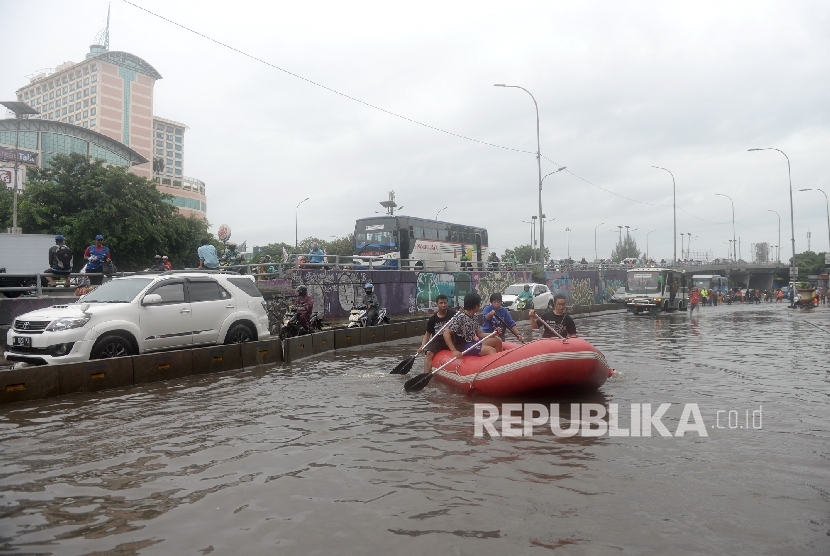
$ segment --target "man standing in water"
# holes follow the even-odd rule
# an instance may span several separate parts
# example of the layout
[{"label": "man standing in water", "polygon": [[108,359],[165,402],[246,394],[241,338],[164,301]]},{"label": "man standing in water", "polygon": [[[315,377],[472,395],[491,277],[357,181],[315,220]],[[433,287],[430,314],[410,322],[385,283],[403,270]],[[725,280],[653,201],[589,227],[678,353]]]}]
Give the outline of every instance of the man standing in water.
[{"label": "man standing in water", "polygon": [[[537,317],[535,310],[530,310],[528,314],[532,330],[539,329],[540,325],[537,321],[537,318],[543,320],[556,332],[563,337],[577,337],[576,325],[571,316],[565,313],[567,302],[565,295],[559,293],[554,296],[554,307],[553,311],[546,311]],[[541,325],[544,329],[542,338],[557,338],[556,334],[552,333],[548,328]]]},{"label": "man standing in water", "polygon": [[690,310],[689,315],[692,316],[695,309],[698,309],[698,313],[700,308],[698,308],[701,298],[700,292],[697,286],[694,286],[690,292],[689,297],[689,304]]},{"label": "man standing in water", "polygon": [[436,328],[439,329],[455,315],[455,311],[450,311],[448,307],[448,296],[441,294],[436,298],[437,310],[429,319],[426,326],[426,331],[423,337],[421,346],[424,350],[425,355],[424,364],[424,372],[429,373],[433,369],[431,364],[434,356],[438,351],[450,349],[444,339],[443,334],[436,337]]}]

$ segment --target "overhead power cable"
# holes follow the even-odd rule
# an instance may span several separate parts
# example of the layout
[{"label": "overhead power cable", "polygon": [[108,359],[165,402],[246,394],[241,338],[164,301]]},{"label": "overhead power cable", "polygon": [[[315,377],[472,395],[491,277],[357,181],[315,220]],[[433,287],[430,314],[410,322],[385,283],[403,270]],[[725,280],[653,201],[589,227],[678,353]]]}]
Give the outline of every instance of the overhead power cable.
[{"label": "overhead power cable", "polygon": [[[122,0],[126,3],[153,16],[246,57],[325,90],[384,113],[420,126],[452,136],[484,145],[520,153],[535,155],[535,152],[500,145],[480,140],[446,130],[408,117],[347,94],[281,67],[246,52],[170,19],[132,2],[128,0]],[[673,205],[650,203],[625,196],[600,186],[567,169],[566,172],[580,180],[601,190],[626,200],[640,204],[659,207],[669,207]],[[696,219],[715,225],[727,224],[732,222],[715,222],[701,218],[687,211],[681,207],[676,207],[681,211]],[[559,165],[543,154],[542,158]]]}]

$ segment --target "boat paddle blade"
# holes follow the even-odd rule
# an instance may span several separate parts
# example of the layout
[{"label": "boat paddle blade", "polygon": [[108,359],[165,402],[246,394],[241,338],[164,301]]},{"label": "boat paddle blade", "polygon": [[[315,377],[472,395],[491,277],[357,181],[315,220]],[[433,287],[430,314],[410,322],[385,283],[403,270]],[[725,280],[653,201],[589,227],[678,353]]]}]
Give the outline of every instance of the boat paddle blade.
[{"label": "boat paddle blade", "polygon": [[421,390],[427,386],[431,379],[434,373],[422,373],[413,378],[408,380],[404,385],[404,389],[407,393],[412,392],[416,392]]},{"label": "boat paddle blade", "polygon": [[413,366],[416,356],[414,355],[408,358],[397,365],[389,374],[396,374],[405,375],[409,373]]}]

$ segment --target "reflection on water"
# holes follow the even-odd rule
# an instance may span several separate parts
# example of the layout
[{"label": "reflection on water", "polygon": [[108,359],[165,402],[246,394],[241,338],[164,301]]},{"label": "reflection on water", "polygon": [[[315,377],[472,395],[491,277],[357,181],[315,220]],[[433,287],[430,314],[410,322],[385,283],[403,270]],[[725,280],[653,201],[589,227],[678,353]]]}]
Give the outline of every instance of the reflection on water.
[{"label": "reflection on water", "polygon": [[[405,378],[386,374],[413,349],[412,345],[383,346],[314,358],[286,367],[209,376],[93,395],[80,395],[0,408],[0,550],[22,553],[86,554],[271,553],[310,554],[423,553],[436,549],[460,553],[756,553],[819,554],[830,551],[830,480],[828,419],[830,310],[805,315],[774,305],[706,307],[700,316],[675,315],[652,318],[617,314],[578,320],[579,331],[601,349],[618,373],[598,392],[519,400],[469,399],[434,381],[422,393],[407,395],[400,390]],[[533,437],[473,437],[473,404],[511,402],[560,403],[560,418],[570,419],[570,403],[618,404],[623,421],[632,403],[674,403],[663,422],[674,432],[684,403],[698,403],[709,437],[559,437],[539,426]],[[763,429],[713,429],[718,410],[751,411],[763,406]]]}]

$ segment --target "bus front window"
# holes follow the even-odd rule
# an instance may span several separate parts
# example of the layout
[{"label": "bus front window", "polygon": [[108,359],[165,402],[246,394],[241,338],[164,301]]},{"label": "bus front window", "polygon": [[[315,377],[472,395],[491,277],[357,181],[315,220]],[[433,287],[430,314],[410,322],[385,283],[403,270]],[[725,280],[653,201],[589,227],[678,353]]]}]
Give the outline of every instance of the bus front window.
[{"label": "bus front window", "polygon": [[643,295],[660,293],[662,284],[659,280],[659,272],[633,272],[628,274],[628,285],[626,289],[626,293]]}]

